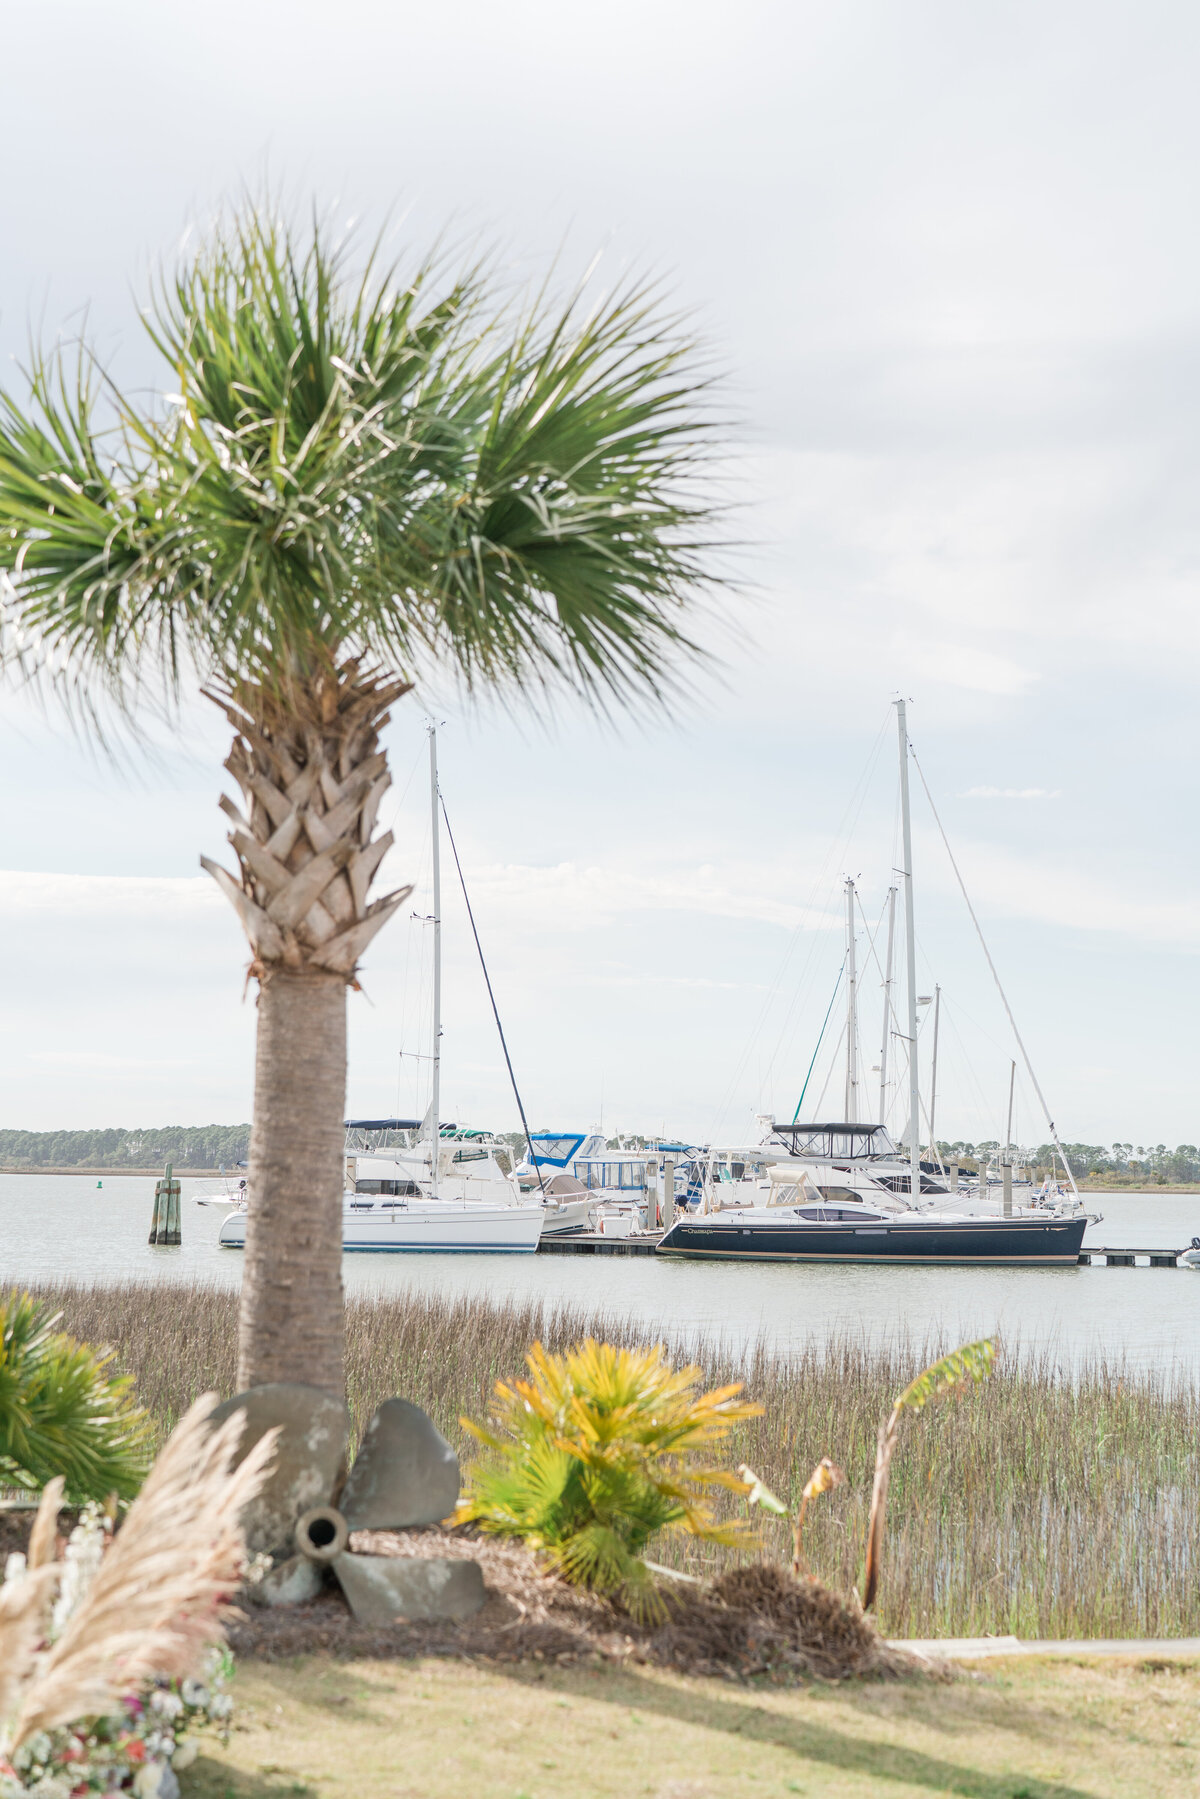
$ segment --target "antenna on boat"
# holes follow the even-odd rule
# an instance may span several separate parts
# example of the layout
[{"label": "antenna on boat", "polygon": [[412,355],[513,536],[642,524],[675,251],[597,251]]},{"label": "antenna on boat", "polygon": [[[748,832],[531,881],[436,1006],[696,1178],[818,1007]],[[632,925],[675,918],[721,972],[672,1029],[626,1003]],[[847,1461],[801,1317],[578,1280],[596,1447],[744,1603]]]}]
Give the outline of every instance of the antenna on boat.
[{"label": "antenna on boat", "polygon": [[847,1050],[845,1096],[845,1117],[847,1122],[858,1123],[857,1034],[857,979],[855,953],[855,885],[852,878],[847,877],[845,884],[847,945]]},{"label": "antenna on boat", "polygon": [[440,798],[437,757],[436,728],[432,722],[427,726],[429,741],[431,804],[433,910],[433,979],[432,1084],[429,1114],[431,1145],[431,1198],[438,1198],[440,1133],[441,946],[441,891],[439,825],[439,802]]},{"label": "antenna on boat", "polygon": [[907,977],[907,1016],[909,1047],[910,1173],[912,1197],[915,1203],[920,1194],[920,1139],[917,1031],[917,1011],[915,933],[912,874],[913,864],[908,764],[909,754],[905,701],[899,698],[895,703],[897,711],[902,827],[903,882],[904,886]]},{"label": "antenna on boat", "polygon": [[894,938],[897,889],[893,884],[888,890],[888,928],[885,977],[884,982],[884,1005],[880,1071],[879,1125],[886,1125],[887,1113],[888,1053],[891,1035],[892,1013],[892,990],[894,974]]},{"label": "antenna on boat", "polygon": [[932,1058],[931,1063],[929,1118],[930,1142],[930,1159],[941,1164],[941,1159],[937,1147],[935,1124],[935,1114],[937,1085],[939,1025],[940,1021],[940,986],[935,984]]}]

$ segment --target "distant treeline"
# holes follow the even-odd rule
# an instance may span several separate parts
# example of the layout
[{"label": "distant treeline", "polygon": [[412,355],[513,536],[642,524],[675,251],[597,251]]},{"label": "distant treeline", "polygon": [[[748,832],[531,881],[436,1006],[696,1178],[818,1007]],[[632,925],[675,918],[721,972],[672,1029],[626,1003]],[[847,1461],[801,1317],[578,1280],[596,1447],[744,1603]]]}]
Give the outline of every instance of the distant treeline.
[{"label": "distant treeline", "polygon": [[[1163,1144],[1149,1146],[1120,1143],[1105,1146],[1066,1142],[1062,1147],[1076,1179],[1094,1175],[1136,1182],[1183,1183],[1200,1181],[1200,1148],[1185,1143],[1172,1150]],[[938,1142],[942,1159],[995,1160],[1003,1146],[991,1139],[977,1144],[962,1142]],[[1048,1171],[1056,1160],[1052,1143],[1046,1143],[1033,1148],[1012,1148],[1013,1161]]]},{"label": "distant treeline", "polygon": [[232,1167],[249,1156],[250,1124],[212,1126],[167,1126],[149,1129],[123,1129],[63,1130],[43,1132],[0,1129],[0,1165],[12,1168],[69,1167],[103,1168],[154,1167],[170,1163],[177,1167],[209,1168]]}]

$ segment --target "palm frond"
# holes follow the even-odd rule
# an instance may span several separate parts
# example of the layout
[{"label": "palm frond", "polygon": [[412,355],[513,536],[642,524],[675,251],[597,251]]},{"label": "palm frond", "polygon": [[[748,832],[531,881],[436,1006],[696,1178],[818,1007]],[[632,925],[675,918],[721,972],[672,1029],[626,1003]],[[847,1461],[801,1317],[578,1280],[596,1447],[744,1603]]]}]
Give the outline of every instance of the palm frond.
[{"label": "palm frond", "polygon": [[982,1382],[992,1371],[997,1353],[996,1340],[990,1338],[972,1342],[953,1351],[920,1373],[896,1400],[894,1408],[897,1413],[905,1411],[916,1412],[922,1410],[928,1403]]},{"label": "palm frond", "polygon": [[137,1492],[148,1464],[152,1423],[147,1413],[132,1402],[132,1377],[110,1373],[112,1351],[93,1349],[54,1329],[57,1319],[26,1293],[0,1298],[0,1470],[8,1482],[35,1490],[57,1475],[63,1475],[70,1500],[104,1499],[113,1491],[126,1498]]},{"label": "palm frond", "polygon": [[405,673],[448,662],[467,687],[563,683],[594,697],[657,691],[671,659],[696,653],[685,619],[715,583],[710,562],[719,513],[706,472],[718,431],[697,346],[652,290],[633,282],[590,308],[582,292],[557,305],[545,292],[515,314],[478,262],[453,279],[436,256],[406,271],[371,258],[356,281],[347,250],[317,224],[307,238],[270,210],[247,207],[217,230],[154,296],[145,323],[165,366],[163,402],[147,411],[118,390],[87,351],[34,353],[27,400],[0,399],[0,568],[10,580],[9,616],[53,676],[130,703],[152,676],[174,691],[189,674],[261,681],[319,660],[358,656]]}]

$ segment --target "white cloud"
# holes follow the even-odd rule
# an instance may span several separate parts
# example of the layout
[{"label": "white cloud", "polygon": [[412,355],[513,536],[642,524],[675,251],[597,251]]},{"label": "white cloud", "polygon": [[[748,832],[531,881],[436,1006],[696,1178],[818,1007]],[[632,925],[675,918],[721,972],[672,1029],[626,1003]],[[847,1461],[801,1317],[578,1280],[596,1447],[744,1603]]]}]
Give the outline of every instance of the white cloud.
[{"label": "white cloud", "polygon": [[205,913],[222,908],[226,904],[209,876],[183,877],[112,876],[54,872],[0,871],[0,914],[19,915],[26,914],[124,918]]},{"label": "white cloud", "polygon": [[[644,912],[681,912],[777,925],[789,930],[822,931],[841,928],[840,915],[817,907],[799,905],[785,896],[795,888],[793,864],[767,862],[677,865],[669,872],[639,872],[618,861],[605,865],[565,861],[549,866],[510,864],[482,865],[471,869],[470,888],[475,910],[504,925],[572,933],[592,930],[620,916]],[[399,878],[399,851],[394,851],[397,874],[385,874],[379,890]]]},{"label": "white cloud", "polygon": [[970,788],[955,797],[962,798],[995,798],[1025,800],[1051,799],[1061,797],[1061,789],[1050,790],[1038,787],[1022,788],[1003,788],[983,785]]},{"label": "white cloud", "polygon": [[1042,677],[992,647],[979,647],[939,640],[918,643],[898,636],[893,642],[893,650],[903,663],[906,673],[937,683],[974,692],[1006,696],[1025,695]]},{"label": "white cloud", "polygon": [[[1094,874],[1039,856],[1025,856],[1000,844],[955,843],[955,854],[971,897],[985,924],[987,912],[1026,918],[1070,930],[1111,933],[1144,943],[1200,946],[1200,900],[1161,900],[1107,885]],[[930,834],[920,856],[924,881],[943,892],[958,891],[940,843]]]}]

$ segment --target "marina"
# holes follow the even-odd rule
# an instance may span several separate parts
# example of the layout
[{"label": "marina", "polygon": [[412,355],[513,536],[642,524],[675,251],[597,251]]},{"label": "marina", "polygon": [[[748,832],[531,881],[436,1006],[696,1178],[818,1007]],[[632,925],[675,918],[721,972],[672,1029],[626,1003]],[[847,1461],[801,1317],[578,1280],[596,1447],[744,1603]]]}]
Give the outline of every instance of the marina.
[{"label": "marina", "polygon": [[[537,1255],[345,1255],[341,1269],[347,1298],[402,1294],[532,1301],[557,1309],[640,1321],[648,1332],[683,1347],[703,1334],[741,1354],[762,1346],[783,1356],[847,1338],[874,1344],[972,1338],[997,1330],[1010,1345],[1053,1350],[1068,1366],[1094,1355],[1149,1373],[1200,1372],[1200,1274],[1144,1258],[1175,1256],[1197,1231],[1198,1197],[1124,1193],[1087,1196],[1105,1220],[1085,1233],[1080,1266],[1052,1268],[960,1267],[722,1263],[658,1257],[647,1239],[614,1238],[576,1248],[571,1237],[548,1243]],[[240,1287],[244,1258],[218,1247],[219,1213],[196,1200],[221,1191],[219,1180],[183,1180],[181,1247],[150,1247],[146,1241],[155,1181],[107,1173],[100,1191],[93,1177],[0,1175],[0,1241],[4,1278],[18,1285],[148,1283]],[[1133,1265],[1090,1260],[1104,1253],[1137,1257]],[[1109,1278],[1105,1268],[1122,1267],[1122,1278]]]}]

